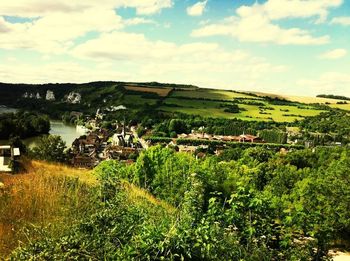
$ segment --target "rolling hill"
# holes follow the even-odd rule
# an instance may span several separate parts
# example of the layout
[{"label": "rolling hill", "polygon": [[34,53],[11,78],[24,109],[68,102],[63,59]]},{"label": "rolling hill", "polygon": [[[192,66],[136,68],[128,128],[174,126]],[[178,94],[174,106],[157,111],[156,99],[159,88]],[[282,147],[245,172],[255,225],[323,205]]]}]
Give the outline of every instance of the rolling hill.
[{"label": "rolling hill", "polygon": [[[146,111],[151,108],[159,111],[181,113],[206,117],[217,117],[229,119],[235,118],[245,120],[287,122],[292,122],[310,116],[314,116],[324,111],[333,108],[350,110],[350,106],[347,102],[328,98],[293,96],[254,92],[247,92],[199,88],[191,85],[166,84],[153,82],[149,83],[107,82],[94,82],[83,84],[50,84],[36,85],[14,84],[0,84],[0,104],[17,107],[19,103],[22,107],[44,111],[51,111],[58,117],[68,111],[80,111],[93,114],[97,108],[105,108],[122,104],[130,109]],[[78,95],[82,98],[76,102],[70,102],[67,96]],[[55,99],[49,101],[45,100],[48,90],[54,94]],[[232,106],[238,106],[238,111],[231,112]],[[32,97],[23,97],[26,93]]]}]

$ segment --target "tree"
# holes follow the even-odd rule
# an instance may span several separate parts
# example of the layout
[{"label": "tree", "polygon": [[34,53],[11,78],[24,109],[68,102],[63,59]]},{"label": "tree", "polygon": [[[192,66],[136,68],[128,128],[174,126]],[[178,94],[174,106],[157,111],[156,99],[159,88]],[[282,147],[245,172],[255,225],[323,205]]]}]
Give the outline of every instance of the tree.
[{"label": "tree", "polygon": [[172,119],[169,124],[169,133],[174,132],[178,133],[176,134],[186,133],[188,130],[188,128],[185,121],[178,119]]},{"label": "tree", "polygon": [[9,142],[11,146],[15,147],[20,149],[21,154],[26,154],[27,152],[27,148],[26,146],[22,141],[19,136],[12,136],[14,137],[10,137]]},{"label": "tree", "polygon": [[32,156],[37,159],[52,162],[66,162],[67,158],[67,157],[65,153],[66,145],[65,143],[60,136],[54,135],[47,135],[49,136],[44,136],[39,140],[38,145],[38,146],[33,149],[32,152]]}]

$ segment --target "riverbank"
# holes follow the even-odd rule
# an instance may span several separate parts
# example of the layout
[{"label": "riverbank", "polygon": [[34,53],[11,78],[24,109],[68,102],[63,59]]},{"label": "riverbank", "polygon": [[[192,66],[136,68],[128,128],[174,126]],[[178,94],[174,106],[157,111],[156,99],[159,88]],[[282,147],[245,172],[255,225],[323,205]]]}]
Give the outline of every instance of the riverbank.
[{"label": "riverbank", "polygon": [[[82,133],[75,125],[63,123],[62,121],[50,119],[50,129],[49,134],[52,135],[57,135],[61,136],[62,140],[66,143],[67,147],[70,147],[73,141],[77,138],[84,134],[82,134]],[[29,147],[31,148],[35,147],[38,141],[42,135],[39,136],[23,139],[24,144]],[[3,105],[0,105],[0,114],[10,113],[14,113],[18,112],[18,109],[7,107]],[[3,145],[8,144],[8,140],[0,140],[0,145]]]}]

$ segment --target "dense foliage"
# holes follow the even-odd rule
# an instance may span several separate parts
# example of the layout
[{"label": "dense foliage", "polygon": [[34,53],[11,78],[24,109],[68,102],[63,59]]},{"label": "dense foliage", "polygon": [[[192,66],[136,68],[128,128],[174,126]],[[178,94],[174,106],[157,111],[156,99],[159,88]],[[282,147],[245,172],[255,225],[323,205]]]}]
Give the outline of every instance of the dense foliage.
[{"label": "dense foliage", "polygon": [[192,129],[197,129],[202,127],[204,132],[212,134],[223,135],[239,135],[243,133],[257,134],[259,130],[272,129],[280,129],[281,131],[285,130],[285,124],[273,122],[253,121],[247,121],[236,119],[210,118],[193,117],[189,116],[181,115],[181,119],[179,118],[175,118],[165,119],[155,124],[154,129],[154,133],[159,135],[159,134],[163,134],[165,136],[170,136],[171,133],[174,132],[178,134],[185,133],[190,133]]},{"label": "dense foliage", "polygon": [[342,137],[350,137],[350,116],[347,112],[339,111],[331,111],[329,112],[324,112],[317,116],[307,118],[300,122],[300,126],[301,126],[303,130],[311,132],[317,132],[325,134],[331,134],[336,135],[338,139]]},{"label": "dense foliage", "polygon": [[30,151],[30,155],[32,158],[46,161],[51,162],[59,162],[63,163],[67,161],[67,156],[65,152],[66,146],[65,142],[64,142],[60,136],[54,135],[48,135],[40,138],[37,145]]},{"label": "dense foliage", "polygon": [[271,130],[263,130],[259,132],[259,137],[260,137],[266,142],[270,143],[274,143],[283,144],[287,142],[287,133],[280,130],[277,130],[273,129]]},{"label": "dense foliage", "polygon": [[336,99],[341,100],[350,100],[350,98],[345,96],[338,95],[326,94],[319,94],[321,95],[317,95],[317,97],[324,98]]},{"label": "dense foliage", "polygon": [[[95,171],[101,182],[100,196],[101,202],[96,208],[95,214],[83,220],[64,236],[57,238],[48,238],[18,250],[13,255],[13,259],[88,260],[226,260],[320,260],[325,257],[333,240],[342,239],[350,233],[350,191],[348,171],[350,167],[350,148],[341,148],[293,151],[286,154],[275,153],[261,148],[250,148],[233,153],[225,158],[208,157],[202,160],[196,160],[193,156],[157,146],[144,151],[134,165],[126,165],[113,161],[107,161],[100,164]],[[131,188],[128,181],[146,189],[158,198],[168,203],[161,204],[157,199],[150,201],[144,199],[135,201],[135,197],[130,196]]]},{"label": "dense foliage", "polygon": [[18,136],[22,138],[26,138],[48,133],[50,129],[50,124],[49,120],[47,116],[40,115],[36,113],[22,112],[17,112],[19,113],[0,114],[0,139],[7,139],[11,136]]}]

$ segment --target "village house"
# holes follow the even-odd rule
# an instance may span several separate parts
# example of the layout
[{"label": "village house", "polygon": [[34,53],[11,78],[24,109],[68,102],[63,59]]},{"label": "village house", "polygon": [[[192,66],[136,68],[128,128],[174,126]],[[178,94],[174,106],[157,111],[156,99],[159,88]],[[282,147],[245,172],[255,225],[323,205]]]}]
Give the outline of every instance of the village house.
[{"label": "village house", "polygon": [[17,160],[20,155],[20,150],[19,148],[15,148],[9,145],[2,145],[4,146],[0,146],[0,172],[12,172],[11,163],[12,161]]},{"label": "village house", "polygon": [[197,139],[210,140],[214,140],[228,142],[245,142],[260,143],[264,142],[260,137],[248,134],[243,134],[239,136],[233,136],[215,135],[211,135],[204,133],[197,133],[193,132],[189,134],[182,134],[178,135],[178,138],[185,139]]},{"label": "village house", "polygon": [[260,137],[252,135],[247,134],[243,134],[239,136],[239,142],[245,142],[258,143],[262,143],[263,141]]},{"label": "village house", "polygon": [[82,136],[74,141],[71,149],[72,159],[71,161],[73,166],[80,168],[92,168],[98,165],[101,161],[110,159],[125,160],[129,159],[130,156],[134,154],[138,154],[142,147],[140,143],[134,140],[134,135],[130,132],[126,132],[127,128],[124,126],[117,126],[117,128],[122,131],[113,135],[107,129],[97,129],[86,135]]}]

